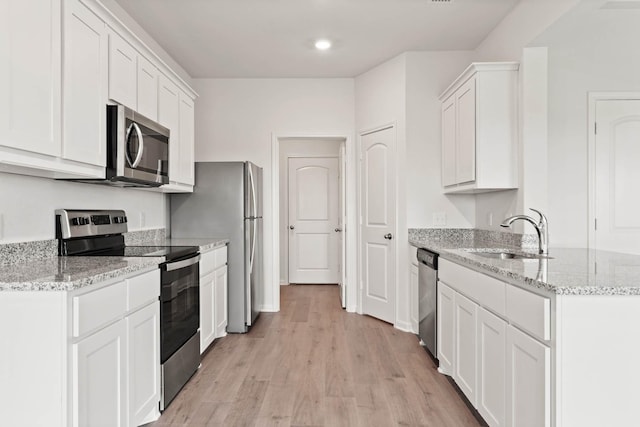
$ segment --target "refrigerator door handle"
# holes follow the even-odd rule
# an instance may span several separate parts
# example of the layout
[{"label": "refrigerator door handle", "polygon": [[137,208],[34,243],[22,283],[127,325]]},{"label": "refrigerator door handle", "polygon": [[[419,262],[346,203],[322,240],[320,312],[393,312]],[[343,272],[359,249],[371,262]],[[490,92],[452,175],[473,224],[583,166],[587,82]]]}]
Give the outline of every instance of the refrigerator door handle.
[{"label": "refrigerator door handle", "polygon": [[255,250],[257,234],[256,225],[256,221],[258,220],[253,219],[250,221],[252,229],[251,236],[251,247],[250,262],[249,273],[252,274],[253,270],[255,255]]},{"label": "refrigerator door handle", "polygon": [[255,182],[253,173],[253,169],[251,164],[249,164],[248,167],[250,184],[251,196],[252,204],[253,208],[253,212],[250,213],[250,218],[256,218],[257,216],[257,204],[256,195]]}]

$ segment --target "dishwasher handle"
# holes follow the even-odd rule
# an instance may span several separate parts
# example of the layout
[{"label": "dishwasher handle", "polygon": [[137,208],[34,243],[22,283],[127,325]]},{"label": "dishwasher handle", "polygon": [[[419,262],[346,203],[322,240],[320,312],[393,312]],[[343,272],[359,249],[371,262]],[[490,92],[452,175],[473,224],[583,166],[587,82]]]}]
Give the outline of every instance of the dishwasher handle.
[{"label": "dishwasher handle", "polygon": [[417,258],[419,263],[426,265],[434,270],[438,270],[438,254],[424,249],[418,249],[417,254]]}]

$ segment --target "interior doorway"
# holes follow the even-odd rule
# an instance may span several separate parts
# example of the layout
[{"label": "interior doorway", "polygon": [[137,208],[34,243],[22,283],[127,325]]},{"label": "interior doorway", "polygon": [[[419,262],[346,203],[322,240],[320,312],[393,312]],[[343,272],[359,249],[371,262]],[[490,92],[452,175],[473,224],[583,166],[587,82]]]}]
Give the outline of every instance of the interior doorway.
[{"label": "interior doorway", "polygon": [[[347,138],[330,136],[326,137],[280,137],[274,140],[274,149],[277,149],[278,165],[277,169],[278,185],[278,269],[280,286],[291,283],[302,284],[336,284],[340,285],[341,305],[347,309],[347,211],[349,207],[347,201]],[[350,209],[356,209],[353,202]]]}]

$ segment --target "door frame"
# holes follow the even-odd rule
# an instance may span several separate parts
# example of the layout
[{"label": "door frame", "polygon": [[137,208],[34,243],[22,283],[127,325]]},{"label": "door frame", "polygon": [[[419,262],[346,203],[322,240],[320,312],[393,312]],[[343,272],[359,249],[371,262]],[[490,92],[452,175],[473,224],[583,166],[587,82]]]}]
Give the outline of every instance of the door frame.
[{"label": "door frame", "polygon": [[357,290],[358,254],[357,249],[359,233],[357,223],[358,203],[357,178],[358,156],[353,136],[346,133],[312,134],[297,133],[272,133],[271,168],[272,173],[271,180],[272,201],[271,214],[273,219],[272,242],[272,281],[274,300],[274,311],[280,311],[280,210],[279,206],[280,200],[279,182],[280,160],[280,141],[287,139],[308,139],[312,140],[335,139],[340,139],[344,141],[346,158],[346,175],[340,179],[346,179],[346,217],[347,221],[343,228],[347,247],[346,264],[340,267],[346,269],[346,280],[344,285],[346,289],[346,311],[351,312],[356,312],[358,306],[357,299]]},{"label": "door frame", "polygon": [[588,242],[588,248],[595,249],[596,240],[594,223],[596,215],[595,185],[596,161],[595,155],[596,151],[596,135],[595,131],[596,115],[596,106],[598,101],[632,100],[636,99],[640,100],[640,92],[634,91],[596,91],[592,92],[588,92],[588,119],[587,128],[588,150],[588,218],[587,222]]}]

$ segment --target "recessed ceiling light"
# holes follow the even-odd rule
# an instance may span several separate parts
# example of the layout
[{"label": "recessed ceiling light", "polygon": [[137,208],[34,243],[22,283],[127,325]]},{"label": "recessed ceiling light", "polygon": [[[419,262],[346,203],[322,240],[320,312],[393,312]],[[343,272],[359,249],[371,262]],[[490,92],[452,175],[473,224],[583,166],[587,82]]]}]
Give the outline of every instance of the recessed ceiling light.
[{"label": "recessed ceiling light", "polygon": [[327,50],[331,47],[331,43],[329,40],[325,39],[320,39],[316,41],[315,44],[316,49],[321,50]]}]

